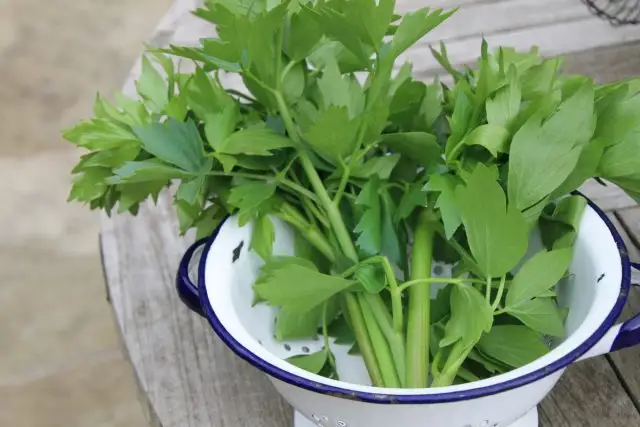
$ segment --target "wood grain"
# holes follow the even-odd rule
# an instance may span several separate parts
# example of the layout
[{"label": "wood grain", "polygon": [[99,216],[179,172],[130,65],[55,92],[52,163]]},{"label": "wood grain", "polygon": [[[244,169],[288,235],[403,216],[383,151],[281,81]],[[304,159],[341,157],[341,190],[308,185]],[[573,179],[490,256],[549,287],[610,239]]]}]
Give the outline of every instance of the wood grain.
[{"label": "wood grain", "polygon": [[139,217],[123,216],[102,219],[102,240],[105,267],[112,303],[125,345],[141,386],[148,398],[160,424],[165,427],[229,426],[282,427],[291,421],[291,410],[273,389],[266,377],[236,357],[215,336],[206,321],[187,310],[177,297],[173,284],[178,262],[189,241],[176,236],[177,224],[168,195],[163,194],[157,206],[145,205]]},{"label": "wood grain", "polygon": [[610,211],[622,209],[638,205],[635,201],[615,185],[608,183],[608,185],[604,186],[594,180],[590,180],[578,188],[581,192],[600,207],[603,211]]},{"label": "wood grain", "polygon": [[543,401],[539,408],[541,427],[628,427],[640,425],[640,416],[629,396],[618,380],[614,371],[605,358],[601,357],[584,361],[569,367],[550,395]]},{"label": "wood grain", "polygon": [[[568,72],[585,74],[590,76],[600,83],[604,83],[628,78],[640,75],[640,41],[634,41],[626,43],[578,52],[567,55],[565,65]],[[640,28],[636,30],[640,33]]]},{"label": "wood grain", "polygon": [[[458,40],[477,36],[482,34],[486,36],[499,33],[508,32],[518,29],[547,25],[554,22],[563,22],[581,19],[592,19],[589,11],[579,1],[571,0],[511,0],[499,2],[471,2],[461,6],[459,10],[444,23],[426,35],[419,43],[423,45],[438,43],[442,40],[448,43]],[[416,7],[415,5],[422,6],[426,3],[414,0],[409,2],[398,2],[398,9],[403,13]],[[445,10],[451,10],[452,6],[444,4]],[[405,3],[410,3],[411,7],[405,7]]]},{"label": "wood grain", "polygon": [[[153,427],[205,427],[216,426],[287,427],[291,425],[291,409],[275,392],[264,376],[234,356],[214,335],[206,321],[188,311],[176,296],[173,281],[178,261],[192,238],[178,238],[176,220],[167,195],[163,194],[157,206],[146,205],[137,217],[125,216],[101,217],[103,259],[108,289],[124,346],[137,374],[142,399]],[[491,43],[525,47],[535,43],[540,44],[545,53],[572,53],[570,69],[592,75],[603,82],[640,73],[640,44],[636,42],[618,46],[623,41],[640,39],[640,31],[616,30],[587,14],[578,0],[398,0],[399,10],[409,10],[424,6],[449,8],[460,5],[461,9],[452,25],[438,30],[408,55],[417,59],[417,72],[431,76],[437,67],[429,60],[428,43],[441,37],[448,40],[454,62],[465,63],[474,59],[479,51],[481,33],[488,34]],[[627,377],[624,386],[638,395],[637,369],[639,354],[634,349],[611,355],[612,366],[603,358],[586,361],[570,368],[558,386],[542,405],[541,418],[544,427],[625,426],[640,425],[637,412],[616,375],[615,369]],[[214,35],[213,26],[189,14],[201,1],[197,0],[177,0],[159,24],[150,42],[160,46],[170,43],[193,44],[201,37]],[[588,183],[584,191],[608,211],[632,207],[633,202],[617,189]],[[640,220],[633,220],[638,211],[626,210],[619,213],[627,226],[640,236]],[[133,81],[139,73],[138,61],[124,87],[125,92],[133,94]],[[238,87],[238,79],[227,79],[227,84]]]},{"label": "wood grain", "polygon": [[[524,28],[520,28],[486,35],[485,37],[491,48],[502,46],[509,46],[521,50],[527,50],[533,45],[539,46],[541,53],[547,56],[553,56],[578,52],[640,40],[640,31],[635,27],[628,27],[614,28],[596,17],[590,17],[573,21],[556,22]],[[461,39],[447,41],[447,50],[452,64],[474,65],[480,54],[480,49],[483,35],[478,34]],[[402,56],[400,60],[409,60],[414,63],[414,70],[417,75],[426,76],[442,73],[441,67],[433,57],[429,49],[429,43],[425,38],[425,43],[419,43],[410,51]]]},{"label": "wood grain", "polygon": [[[621,379],[627,389],[631,394],[636,406],[640,408],[640,347],[633,347],[613,353],[608,356],[614,367],[618,372]],[[626,244],[630,259],[636,262],[640,262],[640,206],[617,212],[613,220],[617,228],[620,232]],[[631,291],[624,311],[620,320],[626,320],[632,317],[640,314],[640,287],[634,286]],[[640,272],[634,270],[632,273],[632,283],[640,283]]]}]

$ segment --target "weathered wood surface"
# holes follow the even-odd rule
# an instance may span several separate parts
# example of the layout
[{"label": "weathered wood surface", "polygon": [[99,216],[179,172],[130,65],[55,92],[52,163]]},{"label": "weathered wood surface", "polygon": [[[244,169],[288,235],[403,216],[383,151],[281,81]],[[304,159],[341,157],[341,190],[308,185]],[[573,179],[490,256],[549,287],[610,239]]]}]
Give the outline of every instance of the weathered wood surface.
[{"label": "weathered wood surface", "polygon": [[[613,365],[623,383],[630,393],[635,404],[640,409],[640,347],[636,347],[611,354],[607,356]],[[640,261],[640,208],[632,208],[626,210],[615,212],[615,223],[617,228],[621,233],[624,239],[631,259],[636,262]],[[628,299],[627,305],[621,319],[626,320],[635,315],[640,314],[640,286],[633,287]],[[632,271],[632,283],[636,284],[640,284],[640,272],[636,271]]]},{"label": "weathered wood surface", "polygon": [[[125,348],[135,369],[142,396],[152,425],[167,427],[201,427],[218,426],[285,427],[291,425],[291,409],[276,394],[263,375],[239,360],[216,338],[205,321],[187,310],[175,295],[174,276],[179,259],[192,238],[177,237],[177,223],[168,198],[165,194],[156,206],[146,206],[137,217],[125,216],[103,217],[101,242],[108,290]],[[579,0],[398,0],[398,7],[404,11],[424,6],[461,8],[448,24],[427,37],[421,45],[406,55],[414,62],[417,75],[427,78],[440,73],[428,50],[429,44],[444,38],[455,63],[472,63],[477,56],[483,34],[492,45],[501,44],[524,48],[536,43],[546,55],[567,54],[570,70],[591,75],[602,82],[640,74],[640,28],[615,29],[590,15]],[[553,392],[541,405],[541,424],[546,427],[623,427],[640,425],[640,369],[640,349],[629,349],[609,356],[592,359],[571,367]],[[198,38],[214,35],[211,26],[189,15],[200,0],[177,0],[157,28],[150,42],[155,45],[197,43]],[[632,200],[614,187],[590,182],[581,189],[618,221],[621,230],[626,229],[631,256],[639,260],[640,211]],[[625,316],[640,312],[640,291],[634,290]],[[133,81],[140,69],[137,63],[123,90],[133,94]],[[231,86],[238,81],[227,80]]]}]

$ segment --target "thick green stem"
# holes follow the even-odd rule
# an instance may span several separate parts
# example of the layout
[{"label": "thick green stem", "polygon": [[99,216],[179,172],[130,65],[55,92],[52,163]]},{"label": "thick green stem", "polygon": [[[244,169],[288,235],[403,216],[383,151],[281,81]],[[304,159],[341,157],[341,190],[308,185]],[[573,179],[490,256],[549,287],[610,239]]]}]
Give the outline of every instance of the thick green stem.
[{"label": "thick green stem", "polygon": [[486,280],[485,295],[486,301],[489,303],[491,303],[491,294],[492,282],[492,278],[490,275]]},{"label": "thick green stem", "polygon": [[321,223],[324,228],[329,228],[329,224],[326,219],[325,216],[311,200],[306,198],[302,200],[303,204],[310,214],[314,217]]},{"label": "thick green stem", "polygon": [[382,257],[381,261],[390,287],[391,293],[393,320],[393,326],[396,333],[402,333],[404,324],[403,315],[403,310],[401,297],[401,293],[398,291],[399,287],[394,273],[390,263],[387,257]]},{"label": "thick green stem", "polygon": [[[353,263],[358,262],[358,256],[349,233],[338,209],[331,199],[323,183],[307,153],[300,151],[300,161],[307,177],[321,204],[327,212],[327,217],[333,229],[342,251]],[[279,108],[282,117],[290,137],[298,144],[302,146],[302,141],[297,131],[283,97],[278,91],[275,95]]]},{"label": "thick green stem", "polygon": [[500,283],[496,297],[492,305],[492,310],[496,310],[500,303],[504,292],[506,281],[506,275],[503,275],[500,281]]},{"label": "thick green stem", "polygon": [[413,286],[423,284],[455,284],[476,283],[480,283],[484,284],[486,281],[477,279],[469,278],[456,278],[428,277],[430,278],[411,280],[405,282],[397,288],[397,292],[400,293]]},{"label": "thick green stem", "polygon": [[405,380],[406,372],[405,363],[406,353],[403,333],[395,330],[392,326],[392,318],[389,314],[387,307],[381,299],[372,294],[364,293],[364,299],[373,313],[376,320],[390,347],[398,378],[403,385]]},{"label": "thick green stem", "polygon": [[[273,181],[283,186],[283,189],[292,191],[296,194],[306,197],[314,201],[319,201],[318,197],[312,192],[298,184],[290,180],[278,176],[274,176],[237,172],[210,171],[205,174],[209,176],[220,176],[224,177],[229,176],[252,179],[267,181]],[[196,176],[195,172],[193,175]]]},{"label": "thick green stem", "polygon": [[447,237],[444,228],[441,224],[438,224],[436,228],[437,233],[443,237],[448,243],[461,257],[467,267],[473,272],[479,275],[481,275],[480,269],[475,261],[469,252],[461,245],[454,239],[447,239]]},{"label": "thick green stem", "polygon": [[380,319],[377,318],[366,299],[366,295],[359,294],[357,298],[361,308],[364,320],[368,330],[370,339],[375,350],[375,353],[385,387],[400,388],[400,383],[393,356],[389,345],[379,323]]},{"label": "thick green stem", "polygon": [[300,213],[297,209],[287,203],[283,203],[280,208],[280,211],[276,213],[278,217],[295,227],[309,243],[310,243],[331,262],[335,262],[336,257],[333,248],[326,238],[316,227],[311,225]]},{"label": "thick green stem", "polygon": [[433,380],[432,387],[444,387],[452,385],[463,363],[469,354],[473,349],[474,345],[465,345],[462,341],[458,341],[452,348],[444,367],[437,377]]},{"label": "thick green stem", "polygon": [[[339,246],[345,256],[354,263],[358,263],[359,259],[354,243],[337,206],[332,200],[310,158],[306,152],[301,149],[299,153],[300,162],[311,185],[319,200],[320,205],[326,210],[328,221],[333,231]],[[371,336],[356,297],[350,293],[345,293],[346,303],[348,314],[351,319],[357,341],[368,371],[374,385],[382,385],[381,368],[378,363],[378,359],[385,356],[377,353],[383,349],[373,346]],[[274,95],[278,104],[279,110],[290,138],[300,147],[302,147],[302,139],[292,119],[284,98],[280,92],[275,92]]]},{"label": "thick green stem", "polygon": [[[430,325],[430,283],[419,284],[409,288],[409,301],[406,348],[407,352],[406,375],[406,385],[410,388],[424,388],[428,386],[429,376],[429,347]],[[431,274],[434,230],[428,211],[423,209],[419,214],[418,223],[414,233],[411,267],[411,279],[416,280],[429,278]]]},{"label": "thick green stem", "polygon": [[371,339],[366,325],[364,316],[357,298],[354,294],[346,293],[344,297],[348,314],[360,351],[362,355],[373,385],[383,387],[384,383],[382,373],[378,363]]}]

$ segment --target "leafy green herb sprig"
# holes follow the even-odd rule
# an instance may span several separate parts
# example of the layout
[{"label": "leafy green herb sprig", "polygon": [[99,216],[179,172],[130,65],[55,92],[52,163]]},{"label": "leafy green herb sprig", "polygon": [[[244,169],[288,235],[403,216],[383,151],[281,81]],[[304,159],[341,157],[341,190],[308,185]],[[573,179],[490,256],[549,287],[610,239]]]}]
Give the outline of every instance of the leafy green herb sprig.
[{"label": "leafy green herb sprig", "polygon": [[[638,199],[640,189],[640,79],[597,85],[588,77],[563,75],[561,58],[544,59],[535,48],[526,53],[503,47],[491,52],[484,42],[475,68],[457,69],[449,61],[444,43],[431,53],[453,77],[454,85],[415,80],[409,62],[396,69],[399,57],[454,13],[424,8],[399,17],[393,0],[209,0],[194,14],[216,26],[218,37],[203,39],[199,45],[146,50],[135,100],[117,94],[114,104],[98,96],[93,117],[64,132],[65,139],[87,150],[73,171],[76,176],[69,197],[99,210],[137,213],[141,204],[173,184],[178,187],[173,198],[182,233],[195,228],[199,236],[208,235],[226,216],[236,215],[240,224],[254,223],[250,247],[266,261],[254,288],[257,303],[279,307],[274,334],[279,341],[324,336],[325,348],[316,354],[295,356],[288,361],[311,372],[338,379],[331,343],[353,344],[351,352],[361,354],[375,387],[438,387],[490,377],[524,365],[549,352],[548,338],[563,338],[567,310],[558,305],[555,289],[561,280],[569,280],[574,242],[586,202],[572,192],[591,177],[604,177]],[[274,218],[280,218],[297,230],[295,257],[273,256]],[[242,92],[222,87],[221,73],[240,75],[247,90]],[[434,260],[454,265],[452,277],[433,277]],[[191,59],[197,66],[194,72],[179,72],[171,58]]]}]

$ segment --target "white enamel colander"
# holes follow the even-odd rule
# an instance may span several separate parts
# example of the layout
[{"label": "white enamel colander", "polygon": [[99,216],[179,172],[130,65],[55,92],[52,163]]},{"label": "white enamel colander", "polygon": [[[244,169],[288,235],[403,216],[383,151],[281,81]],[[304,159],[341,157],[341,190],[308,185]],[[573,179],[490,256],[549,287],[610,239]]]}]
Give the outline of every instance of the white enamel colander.
[{"label": "white enamel colander", "polygon": [[[630,263],[622,239],[604,213],[590,201],[581,221],[570,271],[573,278],[558,285],[559,303],[571,309],[566,322],[566,339],[555,343],[548,354],[525,366],[497,376],[472,383],[432,389],[394,389],[371,387],[362,358],[348,354],[349,345],[333,345],[340,381],[309,373],[283,360],[294,355],[314,352],[322,348],[323,342],[313,340],[281,342],[274,338],[274,309],[262,304],[252,307],[253,295],[252,286],[264,261],[249,249],[252,223],[239,228],[235,217],[228,217],[211,236],[195,243],[186,253],[181,263],[176,282],[181,299],[193,310],[205,316],[224,343],[240,357],[268,375],[277,390],[297,411],[295,427],[319,426],[325,427],[534,427],[538,425],[536,406],[552,389],[568,365],[581,360],[631,346],[640,342],[640,315],[622,324],[615,324],[625,304],[630,287]],[[274,219],[275,232],[274,254],[293,255],[293,231],[281,221]],[[190,273],[197,266],[197,280],[192,280]]]}]

